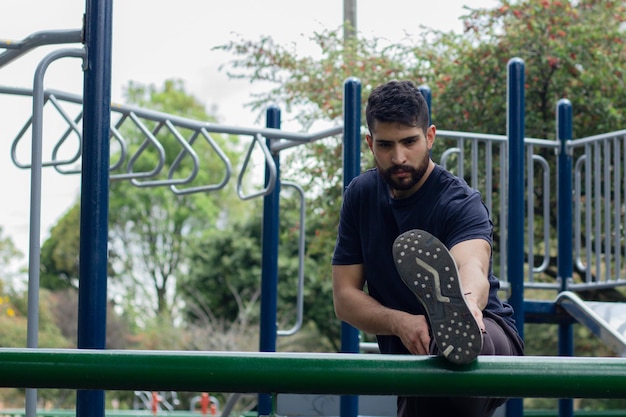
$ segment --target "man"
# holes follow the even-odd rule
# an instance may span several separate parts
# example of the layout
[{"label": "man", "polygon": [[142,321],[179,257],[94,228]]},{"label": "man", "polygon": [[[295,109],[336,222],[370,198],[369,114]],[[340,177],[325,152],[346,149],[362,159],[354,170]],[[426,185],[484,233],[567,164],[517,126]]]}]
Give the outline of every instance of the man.
[{"label": "man", "polygon": [[[365,136],[377,166],[355,178],[345,191],[333,261],[333,296],[336,315],[342,320],[367,333],[376,335],[381,353],[396,354],[441,355],[455,364],[468,364],[479,354],[523,355],[523,344],[514,325],[512,308],[498,299],[499,282],[491,270],[491,252],[492,224],[479,193],[432,161],[429,156],[436,134],[436,127],[430,124],[427,103],[417,88],[409,81],[391,81],[373,90],[367,102],[366,117],[369,133]],[[505,400],[497,398],[428,398],[416,396],[398,398],[398,416],[408,417],[448,416],[489,417]]]}]

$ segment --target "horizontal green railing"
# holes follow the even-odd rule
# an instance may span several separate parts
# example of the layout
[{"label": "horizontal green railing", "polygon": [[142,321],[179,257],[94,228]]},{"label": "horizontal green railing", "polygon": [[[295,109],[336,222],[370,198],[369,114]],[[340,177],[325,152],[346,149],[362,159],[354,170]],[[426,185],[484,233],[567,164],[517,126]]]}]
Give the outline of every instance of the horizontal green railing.
[{"label": "horizontal green railing", "polygon": [[505,357],[485,356],[464,367],[453,366],[441,358],[398,355],[359,354],[265,353],[206,352],[49,349],[18,349],[0,348],[0,387],[123,390],[155,390],[255,393],[310,393],[333,394],[423,395],[568,398],[626,398],[626,358],[544,357]]},{"label": "horizontal green railing", "polygon": [[[105,417],[152,417],[156,414],[150,410],[115,410],[107,409],[105,412]],[[41,409],[36,411],[36,417],[76,417],[76,409],[55,409],[47,410]],[[210,414],[204,415],[199,411],[195,412],[189,411],[167,411],[159,410],[157,414],[161,417],[213,417]],[[23,409],[9,409],[1,410],[0,408],[0,416],[5,417],[25,417],[27,412]]]},{"label": "horizontal green railing", "polygon": [[[574,413],[574,417],[622,417],[626,416],[626,410],[579,410]],[[152,411],[144,410],[105,410],[105,417],[151,417],[155,415]],[[76,410],[69,409],[65,410],[38,410],[36,413],[37,417],[76,417]],[[201,412],[181,411],[158,411],[158,417],[205,417]],[[547,410],[524,410],[524,417],[558,417],[559,413],[557,409]],[[26,413],[23,409],[16,409],[14,410],[0,410],[0,416],[5,417],[24,417]]]}]

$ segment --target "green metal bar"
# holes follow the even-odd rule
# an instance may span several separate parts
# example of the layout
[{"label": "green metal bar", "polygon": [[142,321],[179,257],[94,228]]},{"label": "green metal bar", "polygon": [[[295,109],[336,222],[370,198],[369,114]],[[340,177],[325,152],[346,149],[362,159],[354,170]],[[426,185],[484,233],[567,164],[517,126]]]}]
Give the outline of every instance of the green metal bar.
[{"label": "green metal bar", "polygon": [[66,349],[19,349],[1,348],[0,353],[0,387],[126,390],[157,390],[256,393],[294,393],[450,396],[536,397],[559,398],[626,398],[626,358],[542,357],[508,357],[486,356],[469,365],[457,367],[440,358],[408,355],[293,353],[258,352],[252,353],[215,352],[137,351]]},{"label": "green metal bar", "polygon": [[[624,417],[626,414],[626,410],[584,410],[574,411],[574,417]],[[559,417],[559,410],[524,410],[524,417]]]},{"label": "green metal bar", "polygon": [[[575,417],[624,417],[626,414],[626,410],[619,410],[579,410],[574,413]],[[105,417],[151,417],[155,414],[150,410],[105,410]],[[37,417],[76,417],[76,410],[72,409],[63,410],[59,409],[54,410],[37,410]],[[162,410],[158,412],[158,417],[198,417],[202,416],[201,411],[183,411],[179,410],[173,411],[164,411]],[[524,417],[558,417],[558,410],[554,409],[550,410],[531,410],[524,410]],[[4,409],[0,411],[0,415],[12,417],[23,417],[26,412],[22,409]]]}]

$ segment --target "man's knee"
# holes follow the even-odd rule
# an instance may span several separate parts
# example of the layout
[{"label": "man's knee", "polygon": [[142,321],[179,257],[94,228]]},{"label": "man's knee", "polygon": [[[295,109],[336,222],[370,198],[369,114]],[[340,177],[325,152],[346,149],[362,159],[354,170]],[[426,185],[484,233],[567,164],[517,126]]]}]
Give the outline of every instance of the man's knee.
[{"label": "man's knee", "polygon": [[499,355],[516,356],[520,354],[516,341],[512,340],[512,336],[503,329],[500,324],[491,318],[487,317],[484,317],[485,328],[485,332],[483,335],[483,348],[481,354],[484,355]]}]

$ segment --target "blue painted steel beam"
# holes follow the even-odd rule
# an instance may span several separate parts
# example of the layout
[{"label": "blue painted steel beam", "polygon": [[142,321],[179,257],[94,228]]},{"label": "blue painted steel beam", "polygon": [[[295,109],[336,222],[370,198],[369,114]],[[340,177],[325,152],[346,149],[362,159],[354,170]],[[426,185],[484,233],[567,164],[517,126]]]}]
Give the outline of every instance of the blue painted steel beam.
[{"label": "blue painted steel beam", "polygon": [[524,319],[525,323],[529,323],[572,324],[576,323],[575,319],[563,309],[558,307],[555,301],[531,300],[524,300]]},{"label": "blue painted steel beam", "polygon": [[568,281],[573,277],[573,234],[572,230],[573,220],[572,209],[573,203],[572,158],[567,149],[567,144],[572,138],[572,106],[570,101],[566,99],[561,99],[557,104],[557,138],[560,142],[558,161],[558,192],[557,205],[558,215],[557,219],[558,235],[558,254],[557,258],[558,276],[561,281],[561,291],[568,291]]},{"label": "blue painted steel beam", "polygon": [[[262,245],[262,257],[260,331],[260,352],[276,352],[277,326],[277,308],[278,274],[279,230],[280,167],[279,153],[273,153],[272,157],[276,168],[276,183],[272,192],[264,197],[263,214]],[[266,127],[280,129],[281,123],[281,113],[279,108],[271,105],[266,111]],[[258,412],[260,416],[270,414],[272,409],[272,398],[265,394],[260,394],[258,400]],[[269,169],[266,165],[265,180],[265,187],[268,187],[270,178]],[[270,150],[272,139],[267,138],[265,143]]]},{"label": "blue painted steel beam", "polygon": [[[79,290],[78,315],[78,348],[91,349],[104,349],[106,345],[108,230],[110,130],[112,18],[112,0],[87,0],[84,34],[87,53],[84,79],[83,132],[81,194]],[[77,417],[104,417],[104,391],[78,391],[77,398]]]},{"label": "blue painted steel beam", "polygon": [[523,310],[524,282],[524,265],[525,261],[524,248],[525,238],[524,225],[525,213],[524,209],[525,193],[524,139],[525,85],[524,62],[518,58],[512,58],[508,64],[507,95],[507,132],[509,152],[509,185],[508,208],[508,264],[507,268],[508,280],[511,286],[511,296],[509,300],[515,310],[515,318],[519,332],[523,337],[524,314]]},{"label": "blue painted steel beam", "polygon": [[429,86],[423,85],[419,87],[418,88],[420,92],[424,97],[427,103],[428,107],[429,120],[429,124],[432,124],[432,92]]},{"label": "blue painted steel beam", "polygon": [[[511,289],[510,303],[514,309],[514,317],[518,331],[523,338],[524,331],[524,272],[525,254],[524,249],[525,235],[524,231],[525,219],[524,207],[525,193],[524,139],[525,135],[525,83],[524,62],[519,58],[514,58],[508,61],[507,84],[507,131],[509,155],[509,184],[508,207],[508,243],[507,274]],[[523,413],[523,404],[521,399],[517,398],[507,404],[507,417],[521,417]]]},{"label": "blue painted steel beam", "polygon": [[[343,182],[344,190],[352,180],[360,174],[361,170],[360,166],[361,156],[361,137],[360,133],[361,125],[361,83],[359,79],[352,77],[344,81],[344,100],[343,104],[344,118],[343,155],[343,163],[344,175]],[[359,352],[359,334],[358,330],[346,322],[341,322],[341,351],[344,353],[355,353]],[[343,396],[340,400],[340,417],[356,417],[358,414],[358,398],[355,396]]]},{"label": "blue painted steel beam", "polygon": [[[557,104],[557,139],[560,143],[558,162],[557,219],[558,249],[557,264],[558,276],[561,281],[561,291],[567,291],[568,284],[573,275],[573,235],[572,231],[573,219],[572,213],[573,197],[572,166],[572,156],[567,153],[567,144],[572,138],[572,107],[570,101],[562,98]],[[558,325],[558,350],[560,356],[574,356],[574,337],[572,324],[563,323]],[[569,417],[574,415],[574,405],[572,399],[560,399],[559,404],[559,417]]]}]

